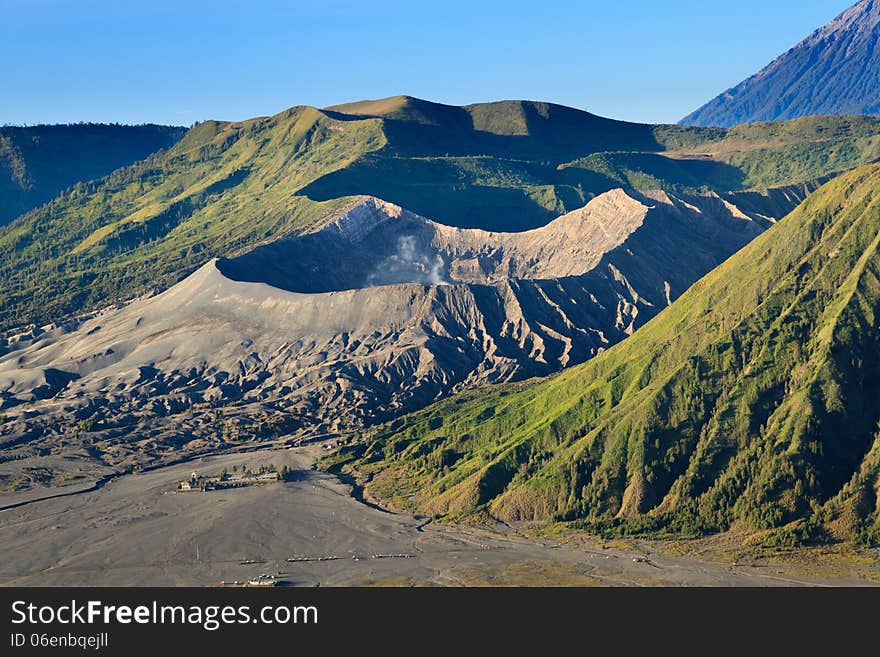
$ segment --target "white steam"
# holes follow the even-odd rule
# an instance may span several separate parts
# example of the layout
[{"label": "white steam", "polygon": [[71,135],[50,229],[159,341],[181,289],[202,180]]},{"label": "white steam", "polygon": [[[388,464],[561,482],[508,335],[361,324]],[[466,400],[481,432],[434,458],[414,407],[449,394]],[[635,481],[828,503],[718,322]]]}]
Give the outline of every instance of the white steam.
[{"label": "white steam", "polygon": [[451,284],[446,275],[444,262],[439,254],[429,252],[420,246],[415,236],[407,235],[398,238],[395,250],[392,254],[380,262],[374,270],[368,276],[366,282],[367,287],[405,283],[415,283],[427,285],[447,285]]}]

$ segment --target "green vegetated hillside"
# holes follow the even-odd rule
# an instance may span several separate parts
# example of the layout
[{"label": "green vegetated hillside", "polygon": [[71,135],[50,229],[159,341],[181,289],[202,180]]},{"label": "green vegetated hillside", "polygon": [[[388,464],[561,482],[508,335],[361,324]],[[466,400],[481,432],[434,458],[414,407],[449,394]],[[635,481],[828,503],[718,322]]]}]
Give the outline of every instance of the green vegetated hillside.
[{"label": "green vegetated hillside", "polygon": [[380,197],[442,223],[514,232],[539,226],[613,188],[730,192],[806,183],[878,158],[880,119],[825,118],[780,125],[760,125],[730,130],[633,124],[601,118],[579,110],[543,103],[514,101],[455,107],[400,97],[320,110],[298,106],[274,116],[237,123],[207,122],[195,126],[173,146],[96,181],[77,184],[47,204],[0,228],[0,328],[50,321],[169,286],[212,257],[233,255],[266,240],[307,231],[350,196],[365,194]]},{"label": "green vegetated hillside", "polygon": [[455,517],[486,513],[503,520],[567,520],[597,531],[690,534],[726,530],[735,524],[749,528],[770,545],[830,538],[877,544],[880,539],[880,404],[880,166],[871,165],[838,177],[813,194],[799,208],[697,284],[634,336],[588,363],[542,381],[480,389],[459,395],[384,427],[368,440],[345,448],[326,464],[355,472],[371,495],[399,507]]},{"label": "green vegetated hillside", "polygon": [[28,127],[0,127],[0,225],[8,223],[16,217],[55,198],[59,193],[76,183],[100,178],[121,167],[143,159],[154,152],[170,147],[185,134],[186,129],[181,127],[150,125],[133,126],[92,124],[73,124],[69,125],[44,125]]},{"label": "green vegetated hillside", "polygon": [[832,117],[799,120],[790,124],[759,124],[727,130],[632,124],[598,117],[579,110],[545,103],[510,101],[454,108],[404,96],[330,108],[339,117],[372,116],[383,118],[388,145],[309,185],[302,193],[321,201],[343,194],[372,194],[449,225],[500,230],[526,230],[545,224],[554,217],[582,206],[596,195],[621,186],[641,191],[660,188],[679,192],[712,190],[718,192],[798,184],[880,159],[880,118]]},{"label": "green vegetated hillside", "polygon": [[120,301],[152,289],[164,289],[211,258],[301,229],[313,222],[334,203],[317,203],[295,193],[303,186],[334,169],[347,165],[367,151],[381,148],[385,141],[380,120],[338,122],[311,108],[295,108],[275,116],[238,123],[205,122],[194,127],[173,148],[116,171],[99,181],[76,185],[45,206],[27,214],[0,231],[0,324],[7,326],[49,320]]}]

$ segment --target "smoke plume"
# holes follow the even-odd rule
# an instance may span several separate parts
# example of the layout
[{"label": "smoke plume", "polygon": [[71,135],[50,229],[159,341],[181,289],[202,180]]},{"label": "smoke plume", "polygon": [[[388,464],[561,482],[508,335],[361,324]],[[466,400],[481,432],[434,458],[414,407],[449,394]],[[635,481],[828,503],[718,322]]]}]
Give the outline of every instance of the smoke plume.
[{"label": "smoke plume", "polygon": [[394,252],[386,258],[382,260],[368,276],[365,283],[366,287],[407,283],[416,283],[426,285],[447,285],[451,284],[447,277],[445,263],[439,254],[430,252],[419,245],[415,236],[407,235],[398,238]]}]

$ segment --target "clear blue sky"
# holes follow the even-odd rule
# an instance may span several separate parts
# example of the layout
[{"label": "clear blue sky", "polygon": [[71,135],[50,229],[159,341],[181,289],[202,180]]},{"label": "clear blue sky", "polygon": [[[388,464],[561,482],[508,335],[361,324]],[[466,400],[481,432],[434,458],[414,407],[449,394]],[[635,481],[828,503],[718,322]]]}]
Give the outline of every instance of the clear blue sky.
[{"label": "clear blue sky", "polygon": [[576,1],[344,0],[280,1],[0,0],[0,125],[85,121],[188,124],[208,118],[233,120],[274,113],[298,103],[322,106],[354,100],[406,94],[453,104],[514,98],[553,101],[619,119],[671,123],[756,71],[856,0],[652,0]]}]

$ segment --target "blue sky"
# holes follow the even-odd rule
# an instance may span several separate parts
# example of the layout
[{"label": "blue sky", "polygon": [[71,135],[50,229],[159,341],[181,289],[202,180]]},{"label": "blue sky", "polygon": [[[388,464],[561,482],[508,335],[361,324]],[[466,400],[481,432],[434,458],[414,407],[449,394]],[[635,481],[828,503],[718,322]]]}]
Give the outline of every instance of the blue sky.
[{"label": "blue sky", "polygon": [[519,98],[557,102],[615,118],[648,122],[673,122],[756,71],[856,0],[635,0],[560,2],[552,0],[462,1],[314,0],[310,2],[261,0],[243,2],[167,0],[0,0],[0,125],[85,121],[188,124],[208,118],[233,120],[274,113],[296,104],[323,106],[357,99],[406,94],[453,104]]}]

